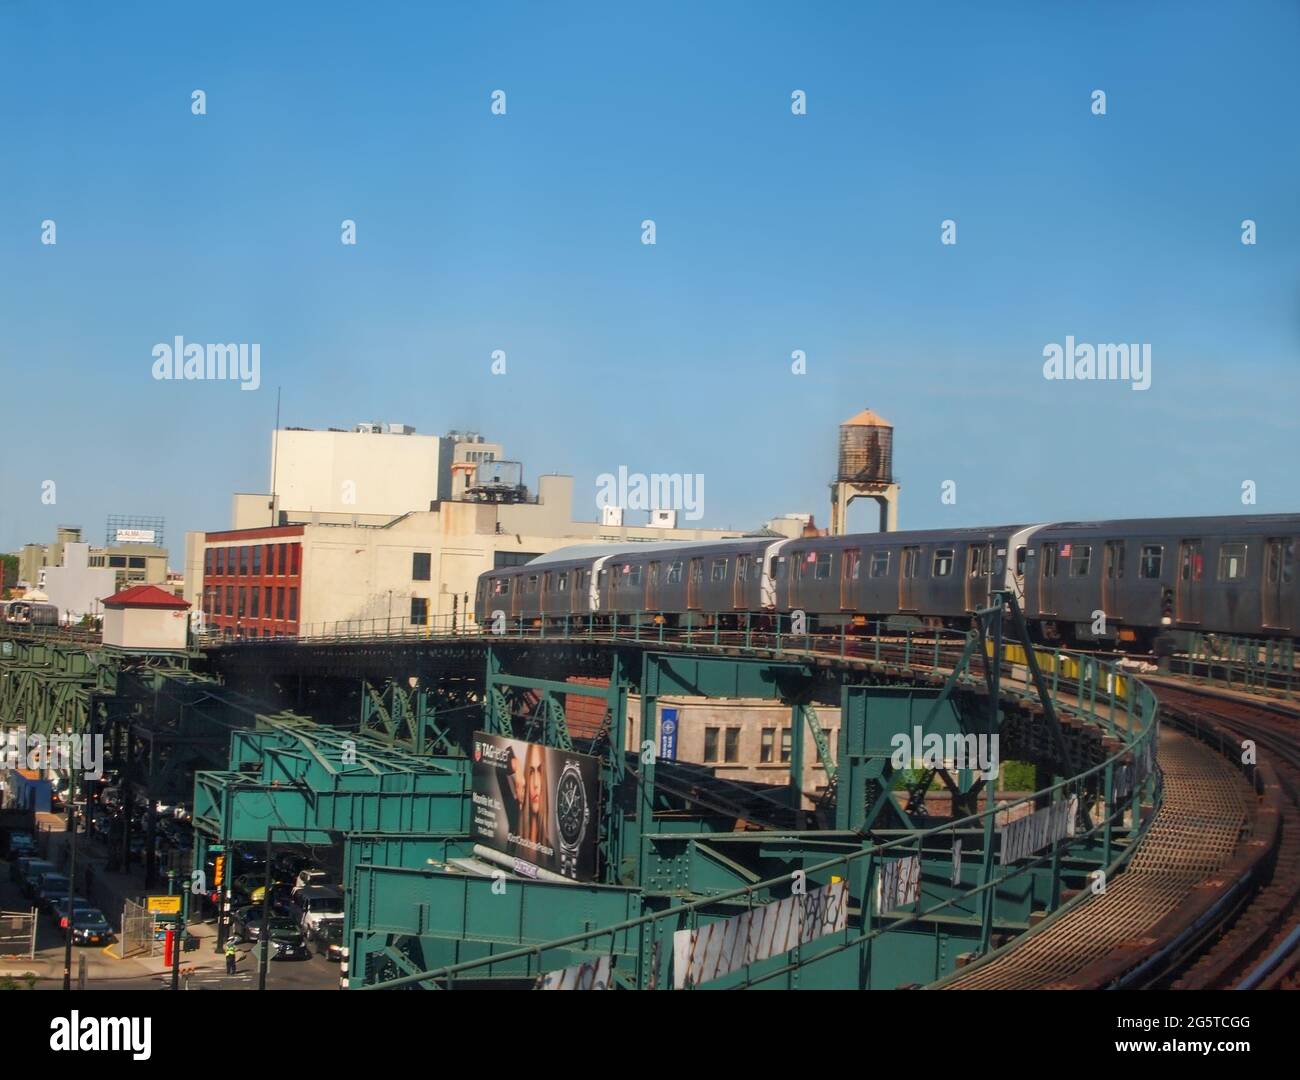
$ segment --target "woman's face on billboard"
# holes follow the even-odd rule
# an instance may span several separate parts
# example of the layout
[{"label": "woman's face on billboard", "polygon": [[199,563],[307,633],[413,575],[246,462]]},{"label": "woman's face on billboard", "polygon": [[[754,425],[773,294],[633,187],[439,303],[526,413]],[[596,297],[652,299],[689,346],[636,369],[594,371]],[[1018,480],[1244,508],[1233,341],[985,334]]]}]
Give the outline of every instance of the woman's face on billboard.
[{"label": "woman's face on billboard", "polygon": [[529,752],[527,767],[527,792],[530,809],[535,814],[541,812],[543,776],[543,759],[541,753],[535,754]]}]

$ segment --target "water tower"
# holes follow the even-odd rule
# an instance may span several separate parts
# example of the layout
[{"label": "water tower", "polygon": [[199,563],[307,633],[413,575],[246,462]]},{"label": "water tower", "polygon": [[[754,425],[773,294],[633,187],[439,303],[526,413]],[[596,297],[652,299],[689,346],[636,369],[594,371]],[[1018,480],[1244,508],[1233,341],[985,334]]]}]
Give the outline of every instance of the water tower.
[{"label": "water tower", "polygon": [[838,469],[836,478],[831,485],[831,510],[830,531],[831,535],[843,535],[847,530],[847,509],[850,502],[859,497],[873,498],[880,506],[880,532],[896,531],[899,486],[892,477],[892,424],[869,410],[865,410],[840,425]]}]

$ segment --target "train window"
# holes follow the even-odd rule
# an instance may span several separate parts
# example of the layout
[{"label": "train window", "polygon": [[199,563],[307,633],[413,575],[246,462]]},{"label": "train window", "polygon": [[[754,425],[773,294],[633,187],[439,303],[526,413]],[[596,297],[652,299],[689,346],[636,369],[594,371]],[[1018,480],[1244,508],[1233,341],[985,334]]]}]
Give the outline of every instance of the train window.
[{"label": "train window", "polygon": [[1247,547],[1246,543],[1232,542],[1222,544],[1219,552],[1218,575],[1218,581],[1240,580],[1246,578],[1246,557]]},{"label": "train window", "polygon": [[950,575],[953,567],[954,549],[936,549],[933,557],[932,572],[932,577],[945,577]]},{"label": "train window", "polygon": [[677,560],[670,564],[665,582],[670,585],[675,584],[680,584],[682,580],[683,561]]},{"label": "train window", "polygon": [[1026,563],[1029,552],[1026,546],[1021,546],[1016,549],[1015,570],[1015,574],[1022,577],[1025,573]]},{"label": "train window", "polygon": [[1139,569],[1139,577],[1147,579],[1159,579],[1162,571],[1163,546],[1159,545],[1142,545]]},{"label": "train window", "polygon": [[534,594],[537,592],[538,582],[538,575],[529,575],[527,578],[526,588],[525,590],[527,594]]},{"label": "train window", "polygon": [[747,576],[747,566],[749,561],[749,557],[744,555],[737,556],[736,577],[737,583],[745,583]]},{"label": "train window", "polygon": [[[1044,543],[1042,547],[1042,559],[1040,565],[1040,576],[1044,579],[1055,576],[1057,572],[1058,560],[1058,546],[1053,543]],[[1069,546],[1065,545],[1065,553],[1068,554]]]},{"label": "train window", "polygon": [[818,580],[825,580],[831,578],[831,571],[832,553],[827,551],[817,553],[814,565],[814,577]]},{"label": "train window", "polygon": [[1069,577],[1087,577],[1090,571],[1091,557],[1091,545],[1074,545],[1070,554],[1070,564]]},{"label": "train window", "polygon": [[642,565],[633,565],[627,573],[627,580],[626,584],[630,586],[640,586],[642,582]]},{"label": "train window", "polygon": [[556,591],[560,593],[568,592],[568,572],[561,572],[556,575],[555,581],[556,583]]},{"label": "train window", "polygon": [[843,565],[843,576],[845,580],[858,580],[860,575],[860,570],[861,552],[855,549],[845,551]]},{"label": "train window", "polygon": [[510,589],[510,578],[495,578],[492,583],[492,591],[494,596],[508,595]]},{"label": "train window", "polygon": [[888,550],[877,550],[872,553],[870,572],[872,578],[886,577],[889,573],[892,553]]},{"label": "train window", "polygon": [[1203,558],[1199,551],[1199,541],[1183,542],[1180,564],[1180,580],[1200,581],[1203,573]]},{"label": "train window", "polygon": [[914,547],[905,547],[902,570],[902,577],[907,578],[914,578],[918,576],[919,558],[919,549]]},{"label": "train window", "polygon": [[968,573],[971,578],[978,578],[984,576],[984,559],[985,549],[981,547],[972,547],[969,552],[969,564]]},{"label": "train window", "polygon": [[722,582],[726,580],[727,572],[727,558],[720,558],[712,561],[710,573],[710,578],[711,582]]},{"label": "train window", "polygon": [[702,559],[695,558],[691,560],[690,573],[690,583],[694,585],[702,584],[703,580],[703,566]]}]

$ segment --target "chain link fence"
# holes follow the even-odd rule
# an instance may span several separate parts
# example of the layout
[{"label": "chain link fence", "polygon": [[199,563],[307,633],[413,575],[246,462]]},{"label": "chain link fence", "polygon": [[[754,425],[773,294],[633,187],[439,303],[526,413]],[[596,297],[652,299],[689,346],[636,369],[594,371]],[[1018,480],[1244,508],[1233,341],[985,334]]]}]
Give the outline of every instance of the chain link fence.
[{"label": "chain link fence", "polygon": [[37,924],[37,911],[33,909],[29,912],[14,912],[0,911],[0,956],[33,959],[35,955],[35,947]]},{"label": "chain link fence", "polygon": [[120,944],[120,953],[123,958],[134,957],[151,957],[162,954],[163,943],[155,938],[155,918],[146,905],[128,899],[124,901],[121,923]]}]

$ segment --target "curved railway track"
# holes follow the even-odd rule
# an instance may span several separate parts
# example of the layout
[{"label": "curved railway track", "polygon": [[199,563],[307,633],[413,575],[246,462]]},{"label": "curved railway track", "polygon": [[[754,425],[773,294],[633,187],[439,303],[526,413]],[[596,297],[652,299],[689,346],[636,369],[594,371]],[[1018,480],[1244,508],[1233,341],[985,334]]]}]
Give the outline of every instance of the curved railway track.
[{"label": "curved railway track", "polygon": [[1226,905],[1222,920],[1202,937],[1203,949],[1174,971],[1165,984],[1177,989],[1247,989],[1298,988],[1300,978],[1300,712],[1238,695],[1179,686],[1165,680],[1150,680],[1166,719],[1218,746],[1225,756],[1241,757],[1246,740],[1254,742],[1256,764],[1252,770],[1260,800],[1255,847],[1238,884],[1242,886],[1237,902]]}]

